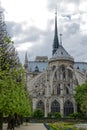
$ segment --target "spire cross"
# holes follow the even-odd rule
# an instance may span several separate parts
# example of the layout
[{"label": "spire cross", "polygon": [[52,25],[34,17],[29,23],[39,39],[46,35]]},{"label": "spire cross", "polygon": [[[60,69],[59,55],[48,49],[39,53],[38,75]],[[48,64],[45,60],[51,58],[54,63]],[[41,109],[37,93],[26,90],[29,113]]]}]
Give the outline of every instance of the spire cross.
[{"label": "spire cross", "polygon": [[55,15],[57,15],[57,6],[55,9]]},{"label": "spire cross", "polygon": [[57,35],[57,7],[55,10],[55,35]]}]

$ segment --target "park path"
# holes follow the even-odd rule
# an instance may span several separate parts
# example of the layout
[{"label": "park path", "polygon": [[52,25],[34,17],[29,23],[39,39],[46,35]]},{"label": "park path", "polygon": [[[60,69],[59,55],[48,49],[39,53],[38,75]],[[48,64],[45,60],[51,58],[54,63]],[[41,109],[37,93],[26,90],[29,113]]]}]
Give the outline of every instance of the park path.
[{"label": "park path", "polygon": [[[47,130],[45,126],[43,125],[45,124],[39,123],[28,123],[30,124],[22,125],[19,127],[14,129],[17,130]],[[6,125],[4,125],[4,129],[2,130],[6,130]]]}]

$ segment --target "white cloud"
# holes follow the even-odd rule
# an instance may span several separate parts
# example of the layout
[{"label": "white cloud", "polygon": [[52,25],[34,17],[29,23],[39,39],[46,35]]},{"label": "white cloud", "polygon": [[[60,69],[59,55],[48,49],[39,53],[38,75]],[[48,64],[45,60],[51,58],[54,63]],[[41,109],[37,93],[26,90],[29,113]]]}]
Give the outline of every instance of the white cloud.
[{"label": "white cloud", "polygon": [[[22,22],[27,21],[29,25],[33,25],[38,27],[38,26],[43,29],[46,27],[47,13],[46,4],[46,0],[43,1],[45,2],[43,2],[40,0],[2,0],[2,6],[5,8],[6,12],[5,17],[6,21],[9,21],[20,22],[18,23]],[[44,18],[45,16],[45,20]]]},{"label": "white cloud", "polygon": [[17,51],[21,52],[24,51],[28,51],[26,50],[32,46],[32,44],[28,42],[29,43],[21,43],[21,45],[19,45],[16,47]]},{"label": "white cloud", "polygon": [[87,33],[87,0],[39,0],[0,0],[2,1],[2,5],[5,9],[6,10],[5,17],[8,29],[8,31],[15,43],[15,47],[16,47],[22,60],[24,60],[24,56],[26,49],[32,58],[36,56],[37,55],[47,55],[51,57],[52,48],[54,32],[54,13],[56,5],[57,5],[58,15],[58,33],[62,32],[63,34],[63,45],[68,52],[76,59],[74,60],[83,61],[81,60],[86,61],[87,53],[87,47],[86,43],[87,39],[86,37]]},{"label": "white cloud", "polygon": [[81,0],[80,7],[79,5],[79,10],[83,12],[87,12],[86,9],[87,11],[87,1],[85,0]]}]

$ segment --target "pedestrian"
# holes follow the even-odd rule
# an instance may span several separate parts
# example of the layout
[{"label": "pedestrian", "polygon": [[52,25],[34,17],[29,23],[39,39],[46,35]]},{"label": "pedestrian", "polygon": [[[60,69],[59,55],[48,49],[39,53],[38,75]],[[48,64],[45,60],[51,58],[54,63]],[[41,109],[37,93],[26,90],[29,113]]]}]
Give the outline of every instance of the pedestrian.
[{"label": "pedestrian", "polygon": [[14,129],[15,125],[15,121],[14,116],[12,116],[10,121],[11,129],[12,130],[16,130]]}]

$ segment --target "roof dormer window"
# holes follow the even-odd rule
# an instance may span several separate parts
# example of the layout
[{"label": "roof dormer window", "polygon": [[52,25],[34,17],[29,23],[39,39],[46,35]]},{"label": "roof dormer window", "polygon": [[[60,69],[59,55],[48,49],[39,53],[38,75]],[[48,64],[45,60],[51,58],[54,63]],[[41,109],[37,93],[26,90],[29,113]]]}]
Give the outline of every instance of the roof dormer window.
[{"label": "roof dormer window", "polygon": [[39,72],[39,69],[37,65],[35,68],[35,72]]},{"label": "roof dormer window", "polygon": [[63,55],[63,52],[60,53]]}]

